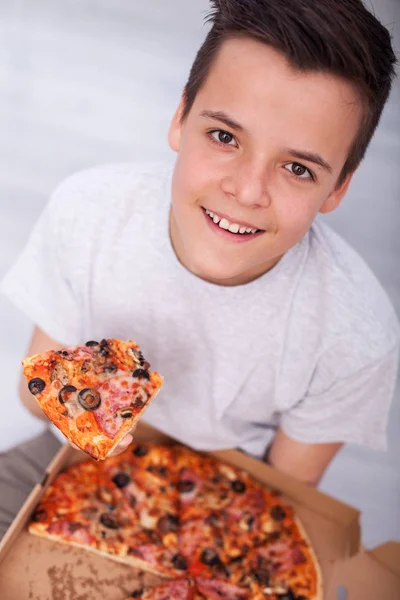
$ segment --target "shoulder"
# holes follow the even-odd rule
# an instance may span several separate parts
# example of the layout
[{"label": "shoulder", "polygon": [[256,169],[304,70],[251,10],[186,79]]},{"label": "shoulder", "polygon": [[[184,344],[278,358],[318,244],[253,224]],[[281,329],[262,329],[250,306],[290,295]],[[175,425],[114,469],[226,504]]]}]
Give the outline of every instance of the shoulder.
[{"label": "shoulder", "polygon": [[72,209],[80,208],[80,212],[86,207],[95,204],[99,211],[110,203],[114,204],[128,200],[132,202],[135,197],[135,193],[144,193],[150,189],[162,188],[172,169],[170,165],[163,163],[120,163],[118,164],[108,164],[94,167],[77,172],[63,180],[54,190],[51,196],[50,203],[64,208],[65,212],[68,212],[68,205]]},{"label": "shoulder", "polygon": [[305,269],[306,279],[317,285],[319,300],[324,306],[326,322],[330,332],[330,339],[357,346],[366,361],[385,355],[399,343],[399,323],[392,304],[382,285],[364,260],[343,238],[318,219],[310,230],[309,241],[309,255]]}]

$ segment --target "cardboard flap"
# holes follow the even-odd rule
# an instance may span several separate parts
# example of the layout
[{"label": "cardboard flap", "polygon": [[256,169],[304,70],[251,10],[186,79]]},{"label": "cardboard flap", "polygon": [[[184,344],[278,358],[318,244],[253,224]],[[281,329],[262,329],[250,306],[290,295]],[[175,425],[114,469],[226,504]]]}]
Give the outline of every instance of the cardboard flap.
[{"label": "cardboard flap", "polygon": [[369,552],[370,555],[383,566],[385,567],[395,575],[400,577],[400,543],[398,542],[390,541],[380,546]]},{"label": "cardboard flap", "polygon": [[[400,596],[400,577],[394,574],[374,558],[373,554],[363,550],[359,554],[352,558],[347,560],[343,560],[336,563],[330,583],[327,590],[326,600],[399,600]],[[338,595],[338,588],[342,588],[342,594]]]}]

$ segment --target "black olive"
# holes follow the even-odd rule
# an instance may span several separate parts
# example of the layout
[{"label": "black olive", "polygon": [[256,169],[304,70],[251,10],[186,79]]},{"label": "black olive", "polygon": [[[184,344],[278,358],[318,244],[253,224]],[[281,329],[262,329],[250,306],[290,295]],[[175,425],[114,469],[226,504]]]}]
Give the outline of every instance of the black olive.
[{"label": "black olive", "polygon": [[62,388],[59,393],[58,398],[60,403],[63,404],[69,400],[69,394],[77,391],[76,387],[71,385],[67,385]]},{"label": "black olive", "polygon": [[169,514],[162,516],[158,521],[157,526],[160,532],[164,534],[171,532],[177,532],[179,525],[179,520],[176,516]]},{"label": "black olive", "polygon": [[244,493],[246,489],[246,485],[241,481],[239,480],[235,480],[231,482],[232,489],[237,493]]},{"label": "black olive", "polygon": [[233,564],[242,562],[244,557],[242,556],[244,555],[239,555],[230,559],[229,564]]},{"label": "black olive", "polygon": [[177,487],[180,494],[183,494],[191,492],[195,487],[195,482],[191,480],[182,480],[178,482]]},{"label": "black olive", "polygon": [[160,466],[158,470],[159,475],[164,478],[165,477],[167,476],[168,470],[166,466]]},{"label": "black olive", "polygon": [[130,597],[133,598],[139,598],[143,595],[144,589],[142,588],[143,589],[136,590],[131,593]]},{"label": "black olive", "polygon": [[270,582],[270,571],[266,569],[261,569],[253,571],[252,572],[251,574],[258,583],[263,586],[269,586]]},{"label": "black olive", "polygon": [[112,479],[113,483],[120,489],[127,486],[130,483],[131,479],[128,474],[127,474],[123,472],[118,472]]},{"label": "black olive", "polygon": [[273,506],[270,511],[271,516],[274,520],[279,521],[283,520],[286,516],[285,512],[281,506],[277,505],[278,506]]},{"label": "black olive", "polygon": [[124,418],[124,419],[132,417],[133,413],[133,409],[130,407],[126,407],[121,409],[120,408],[119,415],[122,417],[120,418]]},{"label": "black olive", "polygon": [[28,385],[30,392],[34,395],[41,393],[44,389],[46,385],[44,381],[42,379],[38,378],[34,378],[29,381]]},{"label": "black olive", "polygon": [[78,397],[79,404],[86,410],[94,410],[99,407],[101,402],[101,398],[99,393],[97,390],[86,388],[79,392]]},{"label": "black olive", "polygon": [[117,366],[113,363],[108,363],[104,368],[104,372],[107,373],[113,374],[114,373],[117,371]]},{"label": "black olive", "polygon": [[108,356],[110,352],[110,349],[107,340],[103,339],[100,343],[100,352],[99,350],[100,355],[104,356]]},{"label": "black olive", "polygon": [[183,555],[178,553],[173,556],[172,560],[174,567],[178,570],[185,570],[188,568],[188,564],[186,559]]},{"label": "black olive", "polygon": [[221,560],[218,554],[214,549],[208,548],[204,550],[203,550],[200,558],[203,563],[209,566],[213,566],[217,565],[221,563]]},{"label": "black olive", "polygon": [[117,529],[119,528],[119,524],[116,518],[113,514],[107,513],[103,513],[100,517],[100,521],[102,525],[110,529]]},{"label": "black olive", "polygon": [[295,600],[309,600],[306,596],[302,595],[298,596],[297,595]]},{"label": "black olive", "polygon": [[65,357],[69,356],[69,352],[65,350],[61,350],[56,353],[59,355]]},{"label": "black olive", "polygon": [[87,347],[92,347],[97,346],[100,344],[96,341],[90,341],[86,342],[86,344]]},{"label": "black olive", "polygon": [[150,380],[150,375],[147,370],[142,369],[138,369],[133,372],[133,377],[138,378],[144,378],[148,380]]},{"label": "black olive", "polygon": [[137,446],[132,450],[132,452],[133,454],[138,457],[142,457],[146,455],[147,454],[149,450],[145,445],[141,444]]},{"label": "black olive", "polygon": [[35,522],[40,522],[45,520],[47,516],[47,514],[45,510],[43,509],[38,509],[33,513],[32,517],[32,520]]}]

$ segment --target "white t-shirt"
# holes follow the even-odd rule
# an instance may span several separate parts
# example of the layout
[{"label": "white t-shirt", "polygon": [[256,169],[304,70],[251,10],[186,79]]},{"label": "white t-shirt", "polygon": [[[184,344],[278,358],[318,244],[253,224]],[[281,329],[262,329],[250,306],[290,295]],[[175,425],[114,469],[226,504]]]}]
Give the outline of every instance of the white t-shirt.
[{"label": "white t-shirt", "polygon": [[395,313],[382,288],[360,257],[335,233],[318,219],[303,240],[290,250],[272,270],[249,284],[229,288],[208,283],[188,272],[176,258],[167,234],[172,166],[123,164],[95,168],[72,176],[57,188],[31,235],[22,255],[2,282],[2,291],[51,337],[65,345],[110,337],[137,340],[146,358],[165,378],[165,386],[145,414],[146,421],[198,450],[238,447],[260,457],[272,438],[278,423],[291,438],[307,443],[344,441],[362,444],[377,449],[385,448],[385,429],[395,383],[398,360],[399,330]]}]

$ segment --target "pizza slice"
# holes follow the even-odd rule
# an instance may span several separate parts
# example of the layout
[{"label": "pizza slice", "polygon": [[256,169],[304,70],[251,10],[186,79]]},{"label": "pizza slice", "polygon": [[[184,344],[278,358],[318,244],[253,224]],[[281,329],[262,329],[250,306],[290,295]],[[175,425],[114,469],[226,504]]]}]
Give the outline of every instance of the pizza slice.
[{"label": "pizza slice", "polygon": [[157,531],[144,527],[135,508],[121,490],[122,478],[120,472],[113,477],[95,461],[85,461],[70,467],[56,477],[33,514],[29,529],[29,533],[71,545],[80,546],[127,564],[166,577],[179,577],[186,568],[186,564],[181,564],[175,548],[168,548]]},{"label": "pizza slice", "polygon": [[154,537],[159,539],[163,546],[167,548],[175,555],[178,551],[179,505],[179,499],[177,487],[177,475],[174,465],[174,447],[146,444],[132,444],[126,451],[115,457],[110,457],[103,464],[113,481],[121,490],[127,500],[138,516],[139,522],[144,529],[153,531]]},{"label": "pizza slice", "polygon": [[46,415],[70,441],[97,460],[105,459],[132,428],[161,388],[163,380],[159,374],[149,370],[150,364],[144,360],[142,353],[135,342],[112,339],[104,340],[100,342],[90,341],[85,344],[58,351],[51,351],[23,359],[23,370],[28,382],[29,389]]}]

